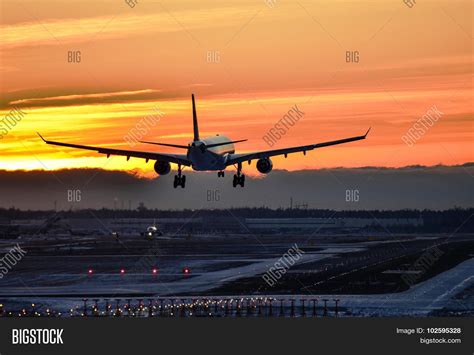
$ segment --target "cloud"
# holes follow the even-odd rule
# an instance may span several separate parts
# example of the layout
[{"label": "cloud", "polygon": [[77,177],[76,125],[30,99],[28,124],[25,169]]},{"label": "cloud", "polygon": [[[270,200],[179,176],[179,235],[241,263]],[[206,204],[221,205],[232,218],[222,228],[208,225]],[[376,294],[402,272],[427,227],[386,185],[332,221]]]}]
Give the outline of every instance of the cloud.
[{"label": "cloud", "polygon": [[[265,206],[273,208],[288,207],[292,198],[293,206],[307,204],[309,208],[324,208],[341,210],[388,209],[429,209],[440,210],[455,207],[474,207],[473,188],[474,162],[458,166],[436,166],[432,167],[416,166],[400,168],[387,168],[369,167],[353,169],[342,168],[336,169],[306,170],[293,172],[283,171],[274,171],[266,176],[257,178],[247,177],[245,188],[232,188],[232,173],[228,173],[224,179],[218,178],[215,173],[187,173],[187,185],[185,189],[172,187],[173,174],[152,179],[147,179],[120,171],[108,171],[96,169],[62,170],[53,172],[45,171],[18,171],[12,172],[0,171],[0,207],[9,207],[13,206],[23,209],[52,209],[56,200],[58,208],[65,209],[98,208],[128,205],[129,199],[135,209],[139,202],[144,202],[147,207],[163,209],[185,209],[242,207],[247,206],[256,207]],[[67,201],[68,190],[81,190],[81,202],[71,203]],[[347,196],[357,194],[358,201],[348,200]]]},{"label": "cloud", "polygon": [[35,19],[30,22],[21,22],[2,26],[2,48],[12,48],[26,46],[66,44],[66,43],[87,42],[96,39],[125,38],[139,34],[181,32],[185,25],[187,31],[203,28],[210,28],[231,26],[239,23],[240,19],[238,15],[247,13],[248,9],[242,7],[217,7],[205,10],[199,9],[191,9],[172,12],[167,9],[159,8],[151,13],[129,14],[118,16],[105,15],[92,17],[49,19]]},{"label": "cloud", "polygon": [[145,89],[141,90],[136,90],[112,92],[91,93],[77,94],[69,94],[45,97],[35,97],[15,100],[8,103],[12,105],[33,107],[38,106],[45,107],[50,106],[57,107],[62,106],[87,104],[121,102],[124,100],[128,101],[150,99],[158,96],[156,94],[161,92],[160,90]]},{"label": "cloud", "polygon": [[125,96],[142,94],[143,93],[158,92],[158,90],[144,89],[146,90],[127,91],[115,92],[101,93],[85,94],[67,95],[50,97],[36,98],[30,98],[18,100],[12,102],[9,104],[19,104],[30,103],[40,101],[63,100],[70,100],[88,98],[101,98],[110,97]]}]

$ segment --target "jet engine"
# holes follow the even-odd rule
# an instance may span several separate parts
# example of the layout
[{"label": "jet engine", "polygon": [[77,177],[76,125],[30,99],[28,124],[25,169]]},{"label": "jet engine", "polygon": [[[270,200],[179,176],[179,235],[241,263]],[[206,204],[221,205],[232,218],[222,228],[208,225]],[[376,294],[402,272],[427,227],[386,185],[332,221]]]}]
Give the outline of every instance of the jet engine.
[{"label": "jet engine", "polygon": [[169,173],[171,169],[170,163],[169,162],[161,161],[156,161],[154,165],[154,169],[157,174],[161,175],[165,175]]},{"label": "jet engine", "polygon": [[257,169],[260,173],[267,174],[272,170],[273,166],[273,165],[272,161],[268,158],[263,158],[258,160],[256,165]]}]

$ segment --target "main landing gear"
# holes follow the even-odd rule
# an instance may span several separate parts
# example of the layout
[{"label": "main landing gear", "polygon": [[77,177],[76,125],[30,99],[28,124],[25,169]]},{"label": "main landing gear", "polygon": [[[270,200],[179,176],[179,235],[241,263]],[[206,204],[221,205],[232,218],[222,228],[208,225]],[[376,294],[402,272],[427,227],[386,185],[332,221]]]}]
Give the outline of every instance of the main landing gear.
[{"label": "main landing gear", "polygon": [[224,171],[218,171],[217,176],[220,177],[224,177],[225,175],[224,176]]},{"label": "main landing gear", "polygon": [[176,188],[179,186],[180,186],[183,188],[185,188],[186,176],[182,175],[182,172],[181,165],[178,165],[178,174],[174,176],[174,181],[173,185],[175,189]]},{"label": "main landing gear", "polygon": [[241,185],[239,186],[244,187],[245,181],[245,175],[241,173],[242,168],[242,164],[240,163],[238,163],[237,174],[234,175],[233,180],[233,185],[234,189],[237,185]]}]

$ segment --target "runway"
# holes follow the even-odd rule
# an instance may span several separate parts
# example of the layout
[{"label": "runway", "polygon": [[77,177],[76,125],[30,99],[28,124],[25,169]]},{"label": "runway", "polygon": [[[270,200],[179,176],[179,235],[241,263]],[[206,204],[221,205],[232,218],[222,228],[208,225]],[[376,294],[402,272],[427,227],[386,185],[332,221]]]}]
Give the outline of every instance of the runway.
[{"label": "runway", "polygon": [[[64,311],[81,307],[84,298],[97,299],[102,303],[106,299],[197,299],[218,298],[222,300],[266,299],[276,301],[293,299],[296,307],[300,307],[303,299],[307,302],[338,299],[345,315],[366,316],[425,315],[448,308],[464,310],[471,313],[474,308],[473,297],[461,300],[455,298],[464,291],[473,289],[474,261],[471,255],[459,254],[459,249],[464,250],[472,244],[470,236],[460,236],[446,241],[446,237],[399,237],[390,239],[372,236],[365,241],[350,242],[351,238],[337,237],[333,243],[327,241],[327,236],[310,237],[306,236],[217,236],[188,239],[180,238],[150,241],[134,238],[125,238],[115,241],[103,236],[76,237],[72,239],[54,238],[39,242],[33,238],[21,240],[27,254],[0,282],[0,302],[17,308],[32,303]],[[400,276],[384,272],[413,262],[426,248],[440,243],[447,250],[454,250],[448,260],[431,268],[420,282],[410,287],[399,281]],[[296,244],[303,252],[301,257],[272,288],[261,278],[288,249]],[[5,249],[15,241],[4,241],[0,245]]]}]

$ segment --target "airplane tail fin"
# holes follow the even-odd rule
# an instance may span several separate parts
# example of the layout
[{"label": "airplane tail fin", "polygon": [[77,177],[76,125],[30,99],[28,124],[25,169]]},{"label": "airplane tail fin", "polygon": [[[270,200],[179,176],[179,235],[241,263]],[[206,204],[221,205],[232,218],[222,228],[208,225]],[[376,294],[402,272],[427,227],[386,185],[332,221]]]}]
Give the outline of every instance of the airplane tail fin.
[{"label": "airplane tail fin", "polygon": [[199,133],[197,117],[196,110],[194,94],[192,94],[192,98],[193,114],[193,125],[194,137],[194,141],[198,141],[199,139]]}]

